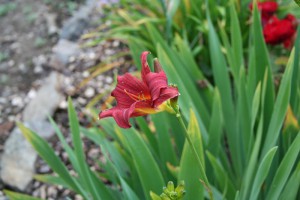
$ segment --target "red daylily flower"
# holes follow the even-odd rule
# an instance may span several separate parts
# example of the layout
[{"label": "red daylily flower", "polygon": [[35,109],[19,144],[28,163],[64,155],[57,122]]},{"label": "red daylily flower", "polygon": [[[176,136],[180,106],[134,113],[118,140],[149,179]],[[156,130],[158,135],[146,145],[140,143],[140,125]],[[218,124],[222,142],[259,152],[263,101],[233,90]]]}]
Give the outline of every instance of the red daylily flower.
[{"label": "red daylily flower", "polygon": [[270,20],[265,26],[263,30],[263,33],[266,43],[271,45],[275,45],[283,43],[284,47],[286,48],[290,48],[293,44],[293,43],[295,36],[297,24],[296,18],[292,15],[288,14],[285,18],[281,20],[274,16]]},{"label": "red daylily flower", "polygon": [[142,81],[128,73],[127,73],[122,76],[118,76],[117,80],[117,84],[116,88],[112,91],[111,95],[116,98],[117,104],[116,106],[110,109],[100,112],[99,118],[113,117],[118,125],[123,128],[130,128],[131,126],[129,122],[130,118],[159,112],[165,110],[167,101],[174,98],[178,98],[179,94],[177,87],[171,86],[168,85],[167,78],[165,73],[160,66],[157,60],[154,66],[156,72],[151,72],[149,66],[147,62],[147,55],[150,53],[146,51],[141,54],[142,69],[141,74]]},{"label": "red daylily flower", "polygon": [[[258,9],[261,13],[261,19],[264,27],[271,18],[276,11],[278,7],[278,6],[277,2],[273,1],[266,1],[264,2],[259,2],[257,3]],[[252,2],[249,6],[250,10],[254,9],[253,8],[253,4]]]}]

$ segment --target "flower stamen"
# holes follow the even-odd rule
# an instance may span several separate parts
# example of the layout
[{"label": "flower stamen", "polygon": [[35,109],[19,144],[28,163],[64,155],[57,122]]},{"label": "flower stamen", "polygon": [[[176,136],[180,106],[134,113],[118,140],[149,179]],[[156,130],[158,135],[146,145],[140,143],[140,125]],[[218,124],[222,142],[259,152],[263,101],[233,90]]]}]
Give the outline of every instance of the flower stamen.
[{"label": "flower stamen", "polygon": [[149,100],[152,98],[148,98],[144,95],[145,94],[141,92],[140,94],[136,95],[129,92],[125,89],[124,90],[124,91],[132,100],[137,101],[144,101]]}]

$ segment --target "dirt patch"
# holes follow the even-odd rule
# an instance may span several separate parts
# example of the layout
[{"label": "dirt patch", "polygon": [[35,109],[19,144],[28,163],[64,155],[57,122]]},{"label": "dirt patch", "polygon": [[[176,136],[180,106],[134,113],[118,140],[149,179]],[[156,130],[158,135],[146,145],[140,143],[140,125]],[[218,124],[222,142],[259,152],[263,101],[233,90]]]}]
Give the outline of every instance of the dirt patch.
[{"label": "dirt patch", "polygon": [[[51,52],[52,47],[57,41],[59,28],[64,20],[68,18],[74,10],[78,8],[80,2],[68,0],[64,1],[56,0],[51,1],[47,0],[40,1],[32,0],[0,0],[0,89],[0,124],[9,121],[20,120],[19,114],[26,103],[28,103],[33,93],[29,90],[39,87],[41,79],[47,76],[51,70],[48,64],[48,56]],[[0,130],[0,137],[4,134]]]}]

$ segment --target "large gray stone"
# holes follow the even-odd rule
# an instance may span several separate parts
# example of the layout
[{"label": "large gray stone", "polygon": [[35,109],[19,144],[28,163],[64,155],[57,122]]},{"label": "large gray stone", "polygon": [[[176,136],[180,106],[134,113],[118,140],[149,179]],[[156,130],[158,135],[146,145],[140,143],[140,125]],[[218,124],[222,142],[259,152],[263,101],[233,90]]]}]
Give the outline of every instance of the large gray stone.
[{"label": "large gray stone", "polygon": [[[1,178],[4,183],[17,188],[20,190],[24,190],[29,183],[31,181],[35,171],[34,165],[37,155],[37,154],[21,133],[19,129],[15,128],[11,133],[4,145],[4,150],[0,164],[0,174]],[[64,97],[59,91],[59,86],[62,82],[63,77],[56,72],[51,73],[37,93],[35,98],[27,105],[23,112],[23,120],[25,125],[29,128],[33,130],[41,136],[45,138],[52,136],[54,132],[50,124],[47,120],[47,115],[52,115],[55,110]]]},{"label": "large gray stone", "polygon": [[72,17],[64,23],[60,33],[60,38],[72,41],[76,41],[83,34],[85,29],[89,26],[90,18],[89,20],[89,15],[95,7],[97,4],[99,0],[88,0],[85,4],[85,5],[81,7],[78,11],[74,12]]},{"label": "large gray stone", "polygon": [[71,56],[77,56],[80,52],[80,48],[78,44],[64,39],[60,39],[58,43],[54,46],[52,50],[54,54],[54,58],[52,58],[58,60],[55,62],[59,62],[63,64],[64,65],[68,63]]}]

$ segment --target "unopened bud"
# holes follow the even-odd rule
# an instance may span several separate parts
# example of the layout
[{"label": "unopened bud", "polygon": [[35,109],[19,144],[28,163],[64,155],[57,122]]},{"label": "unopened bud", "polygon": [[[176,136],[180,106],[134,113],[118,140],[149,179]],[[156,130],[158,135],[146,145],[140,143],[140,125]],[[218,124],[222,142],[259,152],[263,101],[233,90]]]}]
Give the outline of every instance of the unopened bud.
[{"label": "unopened bud", "polygon": [[163,71],[163,70],[160,63],[156,57],[154,60],[154,72],[159,73],[157,72]]}]

